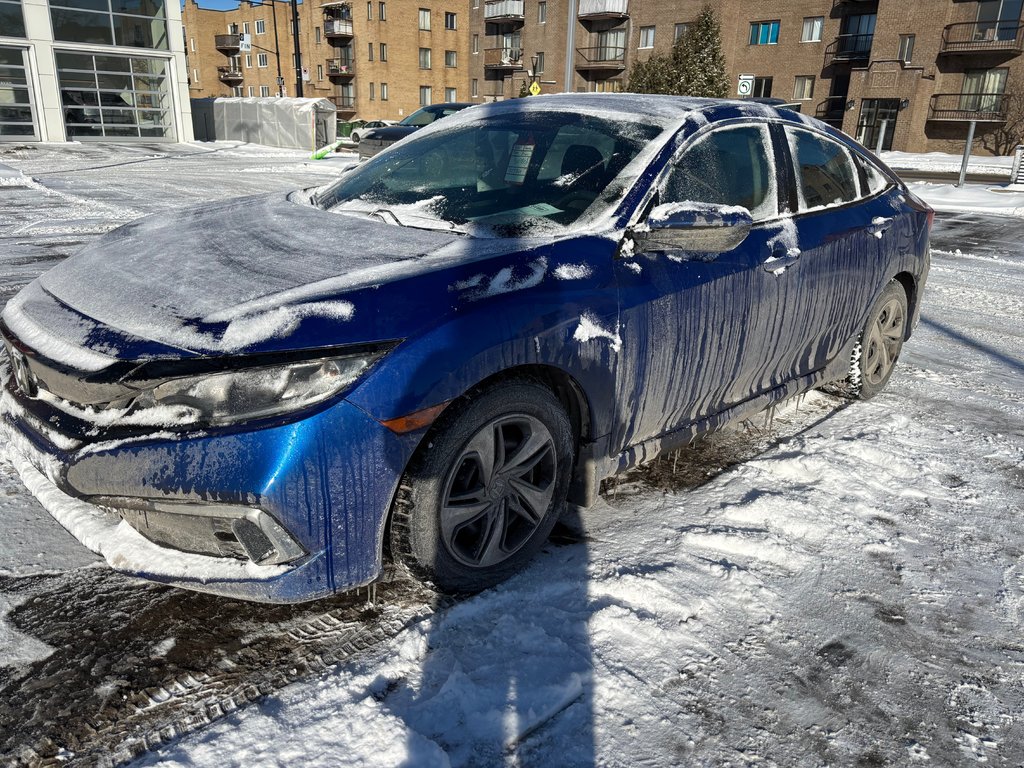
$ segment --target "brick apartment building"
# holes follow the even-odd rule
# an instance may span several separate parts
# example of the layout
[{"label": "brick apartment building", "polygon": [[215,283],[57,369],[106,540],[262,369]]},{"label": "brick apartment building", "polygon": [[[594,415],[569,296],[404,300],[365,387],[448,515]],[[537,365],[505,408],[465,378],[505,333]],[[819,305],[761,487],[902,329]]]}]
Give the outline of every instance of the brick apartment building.
[{"label": "brick apartment building", "polygon": [[[716,0],[712,4],[722,25],[723,47],[735,96],[742,75],[752,77],[753,95],[776,97],[800,103],[802,111],[828,121],[872,147],[910,151],[962,151],[970,119],[978,119],[978,137],[1004,124],[1012,105],[1007,94],[1024,92],[1024,28],[1021,23],[1022,0],[759,0]],[[695,19],[705,0],[471,0],[472,100],[486,101],[518,95],[535,68],[542,92],[625,90],[633,62],[668,52],[677,36]]]},{"label": "brick apartment building", "polygon": [[[302,70],[302,96],[328,98],[335,103],[340,119],[400,119],[424,104],[468,99],[469,91],[468,4],[463,0],[440,3],[417,0],[367,0],[365,6],[357,0],[298,3],[299,48]],[[286,2],[241,2],[237,9],[224,11],[201,9],[195,0],[187,0],[182,15],[189,72],[189,90],[192,97],[298,95],[298,71],[294,62],[294,36],[292,6]],[[242,34],[250,35],[252,51],[241,51]]]}]

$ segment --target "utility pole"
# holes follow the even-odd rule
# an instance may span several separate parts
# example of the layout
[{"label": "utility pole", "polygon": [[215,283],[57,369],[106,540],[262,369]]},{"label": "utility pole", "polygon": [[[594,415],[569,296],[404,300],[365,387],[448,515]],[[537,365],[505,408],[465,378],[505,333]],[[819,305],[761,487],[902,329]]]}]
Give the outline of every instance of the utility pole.
[{"label": "utility pole", "polygon": [[294,63],[296,76],[296,93],[299,98],[303,97],[302,63],[299,36],[299,21],[297,0],[291,0],[291,5],[293,17],[294,59]]},{"label": "utility pole", "polygon": [[283,88],[284,84],[284,80],[282,75],[281,64],[279,39],[276,15],[276,0],[270,0],[272,11],[272,19],[274,28],[275,48],[275,52],[277,68],[277,89],[279,98],[284,96]]}]

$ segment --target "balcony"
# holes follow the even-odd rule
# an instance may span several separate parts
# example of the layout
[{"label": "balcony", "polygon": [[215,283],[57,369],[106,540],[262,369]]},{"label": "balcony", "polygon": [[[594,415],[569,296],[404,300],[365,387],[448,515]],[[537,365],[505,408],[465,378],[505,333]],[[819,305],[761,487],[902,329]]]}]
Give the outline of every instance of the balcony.
[{"label": "balcony", "polygon": [[356,104],[354,96],[332,96],[327,97],[335,106],[338,113],[352,113],[356,111]]},{"label": "balcony", "polygon": [[326,19],[324,22],[324,35],[329,38],[350,37],[354,36],[353,27],[353,23],[351,20],[339,19]]},{"label": "balcony", "polygon": [[870,57],[873,38],[873,34],[840,34],[833,42],[828,45],[825,51],[825,65],[844,63],[855,63],[867,61]]},{"label": "balcony", "polygon": [[485,3],[484,18],[486,22],[498,23],[505,22],[525,22],[524,0],[495,0],[497,1]]},{"label": "balcony", "polygon": [[228,55],[234,55],[239,53],[240,41],[240,36],[237,34],[225,34],[221,35],[215,35],[215,48],[219,51]]},{"label": "balcony", "polygon": [[236,85],[244,80],[243,73],[238,67],[232,66],[217,66],[219,80],[228,85]]},{"label": "balcony", "polygon": [[580,0],[577,16],[581,20],[587,21],[594,20],[619,19],[620,20],[628,18],[628,0]]},{"label": "balcony", "polygon": [[1016,55],[1024,52],[1024,27],[1018,19],[1010,21],[976,22],[951,24],[944,27],[940,54],[960,54],[1006,52]]},{"label": "balcony", "polygon": [[815,109],[815,117],[836,126],[841,126],[844,118],[845,109],[847,100],[847,96],[830,96],[818,103]]},{"label": "balcony", "polygon": [[955,94],[936,94],[931,97],[928,120],[935,121],[955,121],[1006,122],[1007,97],[1001,93],[957,93]]},{"label": "balcony", "polygon": [[597,47],[581,48],[576,51],[576,58],[575,69],[582,71],[620,71],[625,69],[625,47],[599,46]]},{"label": "balcony", "polygon": [[521,70],[524,68],[522,58],[522,48],[492,48],[484,50],[484,69],[498,70],[502,69],[513,70]]},{"label": "balcony", "polygon": [[354,58],[342,58],[327,59],[327,73],[329,78],[346,79],[353,77],[355,73]]}]

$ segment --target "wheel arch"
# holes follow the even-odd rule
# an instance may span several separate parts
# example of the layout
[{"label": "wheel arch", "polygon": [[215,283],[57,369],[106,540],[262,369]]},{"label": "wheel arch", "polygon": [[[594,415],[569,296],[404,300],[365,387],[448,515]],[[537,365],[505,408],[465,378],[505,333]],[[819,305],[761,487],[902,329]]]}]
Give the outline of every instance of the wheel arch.
[{"label": "wheel arch", "polygon": [[908,321],[905,328],[904,337],[905,340],[911,337],[913,323],[908,319],[916,317],[917,307],[919,296],[917,281],[913,275],[908,272],[904,271],[894,275],[893,280],[899,283],[904,289],[907,299],[907,305]]}]

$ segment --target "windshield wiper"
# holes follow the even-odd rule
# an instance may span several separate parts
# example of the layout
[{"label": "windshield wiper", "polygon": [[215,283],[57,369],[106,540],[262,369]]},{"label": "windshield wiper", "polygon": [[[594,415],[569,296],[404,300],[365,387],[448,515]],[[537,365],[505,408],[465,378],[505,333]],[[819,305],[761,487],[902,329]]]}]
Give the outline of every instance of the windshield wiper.
[{"label": "windshield wiper", "polygon": [[392,210],[384,208],[378,208],[369,213],[370,216],[378,218],[385,223],[391,223],[397,226],[405,226]]}]

